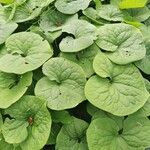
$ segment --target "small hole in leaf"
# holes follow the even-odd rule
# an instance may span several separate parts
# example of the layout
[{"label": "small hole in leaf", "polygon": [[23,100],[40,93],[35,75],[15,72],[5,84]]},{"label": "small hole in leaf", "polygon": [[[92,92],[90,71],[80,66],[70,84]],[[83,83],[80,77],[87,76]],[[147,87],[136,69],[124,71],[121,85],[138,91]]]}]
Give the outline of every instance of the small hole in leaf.
[{"label": "small hole in leaf", "polygon": [[127,116],[124,116],[124,120],[128,118],[128,114]]},{"label": "small hole in leaf", "polygon": [[123,128],[119,130],[118,133],[120,136],[123,132]]},{"label": "small hole in leaf", "polygon": [[78,54],[75,55],[77,60],[79,60],[80,59]]},{"label": "small hole in leaf", "polygon": [[25,64],[30,64],[27,62],[25,62]]},{"label": "small hole in leaf", "polygon": [[63,94],[61,93],[60,91],[59,95]]},{"label": "small hole in leaf", "polygon": [[62,82],[57,82],[57,85],[60,85],[61,83]]},{"label": "small hole in leaf", "polygon": [[106,77],[109,81],[111,84],[113,81],[111,77]]},{"label": "small hole in leaf", "polygon": [[45,41],[45,38],[43,38],[42,41]]},{"label": "small hole in leaf", "polygon": [[107,51],[103,49],[99,49],[102,51],[100,52],[106,53]]},{"label": "small hole in leaf", "polygon": [[81,139],[79,138],[77,140],[79,144],[81,141]]},{"label": "small hole in leaf", "polygon": [[36,6],[37,7],[33,8],[33,11],[37,9],[38,8],[40,7]]}]

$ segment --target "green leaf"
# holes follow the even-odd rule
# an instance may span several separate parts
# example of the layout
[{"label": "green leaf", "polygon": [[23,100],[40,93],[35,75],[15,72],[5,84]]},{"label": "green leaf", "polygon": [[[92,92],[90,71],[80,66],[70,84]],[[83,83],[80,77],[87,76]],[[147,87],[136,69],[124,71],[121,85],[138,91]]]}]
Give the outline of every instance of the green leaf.
[{"label": "green leaf", "polygon": [[14,119],[11,120],[7,118],[6,119],[3,126],[2,131],[4,138],[6,142],[12,144],[16,143],[20,143],[26,139],[28,135],[27,129],[28,123],[28,122],[16,120]]},{"label": "green leaf", "polygon": [[52,109],[57,110],[61,110],[74,107],[80,103],[84,100],[85,100],[84,92],[84,88],[86,80],[84,72],[82,68],[78,65],[73,62],[63,58],[53,58],[44,64],[43,68],[43,72],[46,77],[44,77],[40,80],[38,82],[35,88],[35,94],[40,97],[44,98],[47,102],[47,106]]},{"label": "green leaf", "polygon": [[118,23],[120,24],[115,24],[105,25],[99,28],[99,37],[97,41],[96,42],[99,47],[106,51],[106,53],[110,60],[118,64],[125,64],[133,62],[141,59],[145,56],[146,52],[145,46],[143,42],[143,37],[139,30],[139,29],[136,28],[130,25],[129,25],[122,23]]},{"label": "green leaf", "polygon": [[148,74],[150,74],[150,66],[149,68],[150,62],[150,40],[149,42],[150,38],[150,35],[149,37],[150,31],[150,26],[143,26],[140,28],[144,37],[146,49],[146,54],[144,58],[143,59],[136,62],[135,63],[136,66],[145,73]]},{"label": "green leaf", "polygon": [[45,32],[46,39],[47,39],[49,43],[53,43],[62,33],[61,29],[60,31],[50,32]]},{"label": "green leaf", "polygon": [[42,13],[41,16],[40,21],[40,25],[41,29],[48,32],[48,31],[52,32],[56,31],[61,30],[64,25],[65,27],[65,23],[66,24],[71,20],[77,19],[78,17],[78,15],[72,15],[74,16],[66,15],[65,15],[58,11],[54,8],[52,8],[54,7],[50,8]]},{"label": "green leaf", "polygon": [[1,134],[0,135],[0,150],[13,150],[14,148],[14,146],[13,145],[6,142],[5,141]]},{"label": "green leaf", "polygon": [[110,3],[110,4],[114,5],[118,7],[120,2],[122,1],[120,0],[111,0]]},{"label": "green leaf", "polygon": [[13,3],[14,0],[0,0],[0,3],[9,4]]},{"label": "green leaf", "polygon": [[150,93],[150,84],[149,80],[145,79],[145,84],[148,92]]},{"label": "green leaf", "polygon": [[49,43],[53,43],[55,39],[59,37],[62,33],[62,31],[60,30],[52,32],[44,31],[37,25],[33,25],[29,28],[30,32],[32,32],[38,34],[48,41]]},{"label": "green leaf", "polygon": [[[92,117],[97,111],[101,110],[90,103],[88,101],[87,105],[87,109],[88,115],[89,113]],[[104,111],[103,110],[103,112],[104,112]]]},{"label": "green leaf", "polygon": [[93,64],[93,60],[96,55],[98,52],[99,51],[100,51],[98,46],[95,44],[94,44],[89,47],[79,52],[73,53],[61,53],[61,55],[60,56],[72,61],[76,63],[81,66],[85,73],[87,78],[89,78],[93,73],[94,75]]},{"label": "green leaf", "polygon": [[[46,143],[48,139],[50,133],[51,125],[51,119],[50,114],[45,105],[45,101],[38,98],[34,96],[24,96],[17,102],[4,111],[17,121],[21,121],[25,122],[29,124],[27,128],[28,134],[27,138],[22,142],[19,144],[22,149],[22,150],[41,149]],[[9,135],[11,133],[11,129],[7,134]]]},{"label": "green leaf", "polygon": [[144,7],[144,8],[130,9],[125,10],[123,11],[124,17],[125,20],[130,21],[137,21],[142,22],[146,20],[150,17],[150,9],[149,11],[148,7]]},{"label": "green leaf", "polygon": [[96,7],[96,9],[99,9],[100,8],[102,4],[101,0],[94,0]]},{"label": "green leaf", "polygon": [[97,38],[96,35],[96,27],[88,22],[84,20],[75,20],[71,22],[70,22],[65,26],[63,27],[62,31],[74,35],[75,38],[71,37],[72,36],[67,36],[67,37],[62,39],[61,43],[59,45],[61,51],[64,52],[77,52],[82,50],[92,45]]},{"label": "green leaf", "polygon": [[148,74],[150,74],[150,66],[149,68],[150,62],[150,44],[149,42],[146,46],[146,51],[147,49],[145,57],[143,59],[136,62],[135,63],[136,66],[145,73]]},{"label": "green leaf", "polygon": [[1,113],[0,114],[0,135],[1,133],[1,132],[3,124],[3,119]]},{"label": "green leaf", "polygon": [[111,113],[118,116],[124,116],[132,113],[136,111],[142,107],[148,99],[149,95],[148,91],[146,89],[144,81],[140,73],[137,68],[133,65],[132,64],[123,66],[114,64],[104,55],[97,54],[99,55],[95,57],[94,63],[98,63],[94,65],[95,72],[100,76],[95,75],[91,77],[87,82],[85,88],[85,95],[88,100],[95,106],[101,109]]},{"label": "green leaf", "polygon": [[123,15],[121,11],[120,12],[119,8],[113,5],[102,5],[97,11],[97,13],[99,17],[109,21],[115,21],[113,22],[120,21],[120,22],[123,21]]},{"label": "green leaf", "polygon": [[106,150],[111,150],[109,149],[118,150],[142,150],[147,147],[148,147],[150,143],[149,140],[150,136],[149,134],[150,122],[147,118],[141,117],[142,118],[136,117],[137,118],[132,117],[128,117],[124,122],[122,127],[119,127],[119,126],[116,121],[109,118],[105,117],[107,118],[98,118],[92,121],[87,131],[87,138],[88,146],[90,150],[99,150],[99,148]]},{"label": "green leaf", "polygon": [[91,1],[92,0],[85,0],[87,1],[83,0],[56,0],[55,5],[55,6],[58,10],[59,11],[65,14],[74,14],[80,10],[82,10],[86,9]]},{"label": "green leaf", "polygon": [[88,102],[87,109],[88,113],[92,116],[92,120],[99,118],[107,118],[108,117],[112,119],[116,122],[118,122],[116,123],[120,126],[118,127],[122,127],[123,123],[122,125],[124,118],[125,117],[121,117],[115,116],[100,109],[99,109],[91,104],[89,103]]},{"label": "green leaf", "polygon": [[28,21],[33,19],[40,15],[41,12],[43,8],[47,6],[55,0],[42,0],[44,1],[38,0],[26,0],[25,2],[19,1],[15,3],[14,2],[14,7],[10,6],[6,7],[5,9],[5,13],[7,17],[8,18],[14,21],[15,22],[19,22],[17,23]]},{"label": "green leaf", "polygon": [[94,23],[100,25],[104,25],[102,24],[109,23],[107,21],[99,17],[101,16],[98,15],[98,11],[91,7],[89,7],[83,11],[83,14]]},{"label": "green leaf", "polygon": [[16,23],[12,22],[10,22],[0,21],[0,44],[4,43],[6,40],[10,35],[11,34],[13,33],[18,26]]},{"label": "green leaf", "polygon": [[53,122],[58,123],[67,124],[71,123],[73,118],[72,117],[69,113],[68,111],[63,110],[61,111],[51,111],[51,114]]},{"label": "green leaf", "polygon": [[146,148],[150,145],[150,141],[148,140],[149,138],[149,131],[150,123],[149,119],[145,117],[146,118],[138,117],[129,117],[125,120],[124,125],[124,136],[123,136],[126,141],[128,141],[128,143],[131,148],[134,147],[143,149],[144,147]]},{"label": "green leaf", "polygon": [[123,0],[119,3],[119,7],[122,9],[134,8],[138,8],[143,7],[146,5],[147,1],[148,0]]},{"label": "green leaf", "polygon": [[[48,42],[41,37],[37,34],[30,32],[19,32],[21,33],[16,33],[12,35],[7,39],[6,44],[8,54],[7,54],[0,58],[0,70],[5,72],[10,73],[22,74],[36,69],[39,67],[47,60],[51,57],[53,53],[51,48]],[[6,61],[7,59],[7,63]]]},{"label": "green leaf", "polygon": [[[144,116],[145,117],[150,116],[150,96],[146,102],[143,107],[133,114],[133,115],[137,116],[136,115]],[[145,80],[145,84],[148,91],[150,94],[150,82],[147,80]]]},{"label": "green leaf", "polygon": [[52,123],[51,131],[50,134],[49,138],[47,142],[48,145],[52,145],[56,144],[56,140],[57,136],[60,131],[61,127],[62,126],[56,123]]},{"label": "green leaf", "polygon": [[28,6],[27,2],[26,4],[25,2],[24,4],[17,6],[17,4],[14,4],[13,7],[5,7],[5,13],[8,19],[13,21],[19,23],[25,22],[33,19],[39,16],[41,12],[41,8],[38,7],[38,5],[36,9],[33,5],[33,9],[32,6]]},{"label": "green leaf", "polygon": [[19,75],[3,73],[4,72],[0,72],[0,92],[1,90],[0,97],[0,108],[6,108],[8,107],[20,99],[27,90],[30,85],[31,85],[32,81],[32,73],[30,72],[19,76]]},{"label": "green leaf", "polygon": [[56,149],[59,150],[71,150],[69,149],[78,150],[86,150],[88,149],[86,139],[86,130],[88,127],[88,123],[82,120],[75,118],[74,118],[72,122],[72,123],[64,125],[62,127],[57,137],[56,144]]},{"label": "green leaf", "polygon": [[114,69],[113,63],[112,63],[104,53],[100,52],[99,52],[94,59],[93,64],[94,71],[100,76],[104,78],[110,77],[111,76]]},{"label": "green leaf", "polygon": [[126,23],[130,25],[132,25],[138,28],[144,25],[142,24],[144,23],[142,23],[135,21],[129,21],[125,20],[125,24]]}]

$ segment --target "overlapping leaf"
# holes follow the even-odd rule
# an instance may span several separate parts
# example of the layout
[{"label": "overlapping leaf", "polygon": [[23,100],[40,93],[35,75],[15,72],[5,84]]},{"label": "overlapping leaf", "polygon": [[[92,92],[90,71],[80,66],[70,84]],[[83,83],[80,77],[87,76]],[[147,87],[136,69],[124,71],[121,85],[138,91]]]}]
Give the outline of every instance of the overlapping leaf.
[{"label": "overlapping leaf", "polygon": [[86,130],[88,127],[88,123],[82,120],[75,118],[74,118],[72,122],[70,124],[64,125],[62,127],[57,137],[56,144],[56,149],[59,150],[68,150],[72,149],[77,150],[81,149],[82,150],[86,150],[88,149],[86,139]]},{"label": "overlapping leaf", "polygon": [[72,53],[62,53],[61,56],[70,60],[76,63],[82,67],[86,75],[86,77],[90,77],[94,72],[93,67],[93,62],[94,58],[99,51],[99,49],[97,45],[95,44],[93,44],[93,45],[84,50],[80,52]]},{"label": "overlapping leaf", "polygon": [[39,80],[35,88],[35,94],[43,98],[47,101],[47,106],[52,109],[57,110],[61,110],[74,107],[80,103],[84,100],[85,100],[84,92],[84,88],[86,81],[85,75],[83,69],[78,65],[73,62],[68,60],[64,58],[52,58],[44,64],[43,68],[43,72],[46,76]]},{"label": "overlapping leaf", "polygon": [[140,73],[137,68],[133,65],[132,64],[123,66],[114,64],[102,53],[100,53],[95,57],[94,64],[94,68],[95,72],[99,75],[92,76],[87,82],[85,88],[85,94],[87,99],[94,105],[99,108],[109,112],[115,115],[122,116],[130,114],[136,111],[143,106],[148,99],[149,95],[149,94],[145,86],[144,80],[143,79]]},{"label": "overlapping leaf", "polygon": [[38,0],[29,0],[25,1],[25,0],[22,1],[18,0],[15,4],[15,2],[14,0],[14,4],[11,5],[7,7],[5,7],[5,13],[7,17],[8,18],[16,22],[23,22],[31,20],[35,18],[40,15],[41,12],[43,8],[47,6],[55,0],[42,0],[44,1]]},{"label": "overlapping leaf", "polygon": [[32,82],[32,73],[30,72],[23,75],[8,74],[6,73],[0,72],[0,92],[1,90],[0,95],[0,108],[6,108],[8,107],[20,99],[24,94]]},{"label": "overlapping leaf", "polygon": [[116,150],[128,150],[126,149],[133,150],[143,150],[143,149],[148,147],[150,143],[149,142],[149,133],[150,123],[148,119],[143,117],[136,117],[138,118],[132,117],[128,117],[124,122],[122,127],[119,127],[119,126],[116,121],[111,119],[107,117],[105,118],[98,118],[92,121],[87,131],[87,139],[88,145],[90,150],[99,150],[99,148],[107,150],[113,149]]},{"label": "overlapping leaf", "polygon": [[56,8],[61,12],[65,14],[73,14],[79,11],[79,10],[83,10],[86,9],[91,1],[92,0],[85,0],[87,1],[83,0],[56,0],[55,5]]},{"label": "overlapping leaf", "polygon": [[106,51],[106,53],[110,60],[118,64],[125,64],[133,62],[141,59],[145,56],[146,52],[146,49],[144,44],[144,40],[142,35],[140,31],[136,28],[130,25],[129,25],[121,23],[119,24],[115,24],[105,25],[99,28],[99,37],[97,41],[96,42],[98,46],[102,49]]},{"label": "overlapping leaf", "polygon": [[[12,35],[8,38],[6,42],[6,46],[8,54],[7,54],[0,58],[0,70],[5,72],[10,73],[22,74],[36,69],[39,67],[47,60],[51,57],[53,53],[51,48],[48,42],[38,35],[34,33],[30,32],[21,32]],[[7,61],[7,62],[5,61],[6,59]]]},{"label": "overlapping leaf", "polygon": [[34,96],[24,96],[16,103],[4,111],[8,114],[15,119],[6,119],[3,126],[2,131],[5,141],[9,143],[19,143],[20,147],[24,150],[37,149],[41,149],[46,143],[48,139],[50,133],[51,123],[51,118],[49,112],[46,107],[44,101]]},{"label": "overlapping leaf", "polygon": [[61,51],[64,52],[77,52],[82,50],[92,45],[97,38],[96,33],[96,27],[88,22],[84,20],[75,20],[69,23],[65,26],[63,27],[62,31],[73,35],[75,37],[70,36],[66,36],[68,37],[62,39],[61,43],[59,45]]}]

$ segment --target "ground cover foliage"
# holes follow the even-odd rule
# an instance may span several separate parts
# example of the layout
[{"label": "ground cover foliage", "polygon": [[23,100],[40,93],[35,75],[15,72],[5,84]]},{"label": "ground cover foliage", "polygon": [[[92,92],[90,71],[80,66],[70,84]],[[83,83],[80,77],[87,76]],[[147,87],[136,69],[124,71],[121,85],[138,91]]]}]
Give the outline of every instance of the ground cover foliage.
[{"label": "ground cover foliage", "polygon": [[38,0],[0,0],[0,150],[144,150],[150,147],[150,44],[150,0]]}]

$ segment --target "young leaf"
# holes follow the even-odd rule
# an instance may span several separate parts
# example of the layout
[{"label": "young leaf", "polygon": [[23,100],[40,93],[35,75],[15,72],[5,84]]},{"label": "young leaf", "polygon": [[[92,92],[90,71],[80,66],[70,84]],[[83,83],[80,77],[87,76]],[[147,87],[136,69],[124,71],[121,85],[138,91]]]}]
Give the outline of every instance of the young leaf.
[{"label": "young leaf", "polygon": [[119,7],[122,9],[134,8],[138,8],[143,7],[146,5],[147,1],[148,0],[121,0],[119,4]]},{"label": "young leaf", "polygon": [[9,4],[13,3],[14,0],[0,0],[0,3]]},{"label": "young leaf", "polygon": [[72,123],[64,125],[62,127],[57,137],[56,144],[56,149],[59,150],[71,150],[69,149],[77,150],[81,149],[82,150],[86,150],[88,149],[86,139],[86,130],[88,127],[88,123],[82,120],[75,118],[74,118],[72,122]]},{"label": "young leaf", "polygon": [[84,72],[82,68],[78,65],[74,63],[73,62],[63,58],[53,58],[44,64],[43,69],[43,73],[47,76],[39,80],[35,88],[35,94],[40,97],[44,98],[47,102],[47,106],[52,109],[57,110],[61,110],[74,107],[84,100],[85,100],[84,92],[84,88],[86,80]]},{"label": "young leaf", "polygon": [[51,48],[48,42],[41,37],[37,34],[30,32],[19,32],[21,33],[16,33],[12,35],[7,39],[6,44],[8,54],[7,54],[0,58],[0,70],[5,72],[10,73],[22,74],[36,69],[39,67],[47,60],[51,57],[53,53]]},{"label": "young leaf", "polygon": [[[99,75],[92,76],[87,82],[85,88],[85,95],[88,100],[95,106],[101,109],[111,113],[118,116],[124,116],[132,113],[136,111],[144,105],[147,100],[149,96],[149,94],[147,90],[146,89],[145,84],[143,78],[137,68],[133,65],[132,64],[123,66],[114,64],[104,55],[99,55],[95,57],[95,58],[94,63],[97,63],[97,65],[95,64],[94,70]],[[98,67],[100,63],[101,64],[100,67]],[[109,67],[112,66],[114,67]]]},{"label": "young leaf", "polygon": [[99,47],[106,51],[106,53],[110,60],[118,64],[125,64],[133,62],[141,59],[145,56],[146,52],[145,46],[143,42],[143,37],[139,30],[133,26],[122,23],[118,23],[120,24],[115,24],[105,25],[99,28],[99,37],[97,41],[96,42]]},{"label": "young leaf", "polygon": [[55,5],[55,6],[58,10],[59,11],[65,14],[74,14],[80,10],[82,10],[86,9],[91,1],[92,0],[67,0],[69,1],[63,0],[56,0]]},{"label": "young leaf", "polygon": [[1,90],[0,97],[0,108],[6,108],[8,107],[20,99],[27,90],[30,85],[31,85],[32,81],[32,73],[30,72],[19,76],[19,75],[3,73],[4,72],[0,72],[0,92]]},{"label": "young leaf", "polygon": [[148,7],[144,7],[144,8],[130,9],[125,10],[123,11],[124,17],[125,20],[135,22],[135,21],[140,22],[142,22],[146,20],[150,17],[150,9],[149,11]]}]

